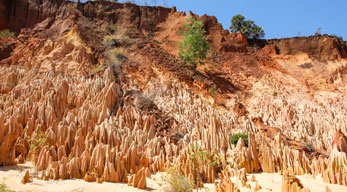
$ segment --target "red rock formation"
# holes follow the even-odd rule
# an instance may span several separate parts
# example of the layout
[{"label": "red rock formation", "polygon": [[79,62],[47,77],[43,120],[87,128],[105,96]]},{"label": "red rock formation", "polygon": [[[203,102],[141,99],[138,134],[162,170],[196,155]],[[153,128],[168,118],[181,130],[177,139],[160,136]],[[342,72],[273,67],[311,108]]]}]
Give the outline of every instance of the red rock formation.
[{"label": "red rock formation", "polygon": [[338,150],[338,151],[343,152],[345,152],[347,155],[347,138],[340,130],[336,132],[334,140],[332,146],[333,146],[337,145],[336,146]]},{"label": "red rock formation", "polygon": [[282,182],[282,192],[299,192],[303,191],[303,186],[300,181],[299,179],[298,179],[294,176],[284,176]]},{"label": "red rock formation", "polygon": [[[191,178],[198,175],[203,182],[214,183],[217,174],[221,173],[221,182],[217,185],[218,191],[239,191],[231,180],[231,176],[239,177],[243,186],[247,186],[247,173],[264,172],[301,175],[305,174],[322,175],[325,182],[346,185],[346,176],[342,174],[346,161],[345,96],[343,59],[338,63],[319,62],[293,55],[300,51],[318,59],[332,59],[340,57],[333,39],[325,36],[305,39],[298,38],[293,40],[299,44],[297,48],[288,40],[272,40],[257,53],[251,40],[247,40],[242,34],[231,34],[223,29],[214,17],[191,15],[204,23],[212,49],[205,66],[198,67],[195,72],[187,68],[177,57],[176,49],[180,38],[176,33],[188,17],[174,9],[141,7],[135,5],[106,2],[91,2],[80,4],[63,1],[1,1],[0,10],[5,6],[17,6],[0,16],[6,20],[6,28],[21,32],[16,40],[1,40],[0,49],[9,44],[14,46],[0,62],[0,133],[0,166],[11,165],[33,158],[37,169],[43,172],[42,180],[79,178],[89,182],[124,182],[141,189],[146,188],[146,177],[170,167],[176,168]],[[302,63],[301,76],[307,75],[310,66],[327,64],[326,77],[317,77],[317,89],[310,88],[311,84],[302,82],[286,63],[291,59],[312,61],[311,65]],[[198,160],[200,170],[196,170],[189,158],[194,149],[190,144],[198,144],[210,154],[218,156],[220,165],[216,167]],[[248,147],[241,138],[235,147],[229,142],[230,135],[241,132],[248,133]],[[299,190],[300,186],[288,178],[284,186],[288,190]],[[108,45],[103,40],[108,36],[114,37],[115,45]],[[30,146],[38,144],[34,141],[43,134],[42,142],[35,150]],[[107,31],[107,25],[115,25],[118,31],[113,33]],[[111,49],[119,49],[122,54],[110,54]],[[25,12],[37,19],[22,16],[20,12]],[[308,49],[303,40],[316,47]],[[281,42],[289,47],[279,46]],[[283,55],[290,54],[288,59]]]},{"label": "red rock formation", "polygon": [[31,178],[30,180],[29,171],[30,170],[27,170],[24,175],[21,181],[22,184],[26,184],[26,183],[30,182]]},{"label": "red rock formation", "polygon": [[147,185],[146,182],[146,176],[145,169],[143,168],[136,174],[131,175],[129,180],[128,183],[129,186],[133,186],[133,187],[141,189],[145,189]]},{"label": "red rock formation", "polygon": [[346,49],[339,46],[338,38],[326,35],[321,36],[299,37],[292,38],[280,39],[266,40],[265,44],[274,45],[279,53],[277,54],[286,55],[293,55],[303,53],[307,53],[311,57],[315,59],[328,59],[333,60],[337,59],[346,58]]}]

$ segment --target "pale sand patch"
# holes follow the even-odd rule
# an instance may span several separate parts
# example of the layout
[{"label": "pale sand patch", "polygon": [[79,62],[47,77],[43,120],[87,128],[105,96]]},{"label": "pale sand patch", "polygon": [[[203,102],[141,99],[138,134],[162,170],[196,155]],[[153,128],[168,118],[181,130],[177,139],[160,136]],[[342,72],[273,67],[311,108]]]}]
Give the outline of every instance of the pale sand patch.
[{"label": "pale sand patch", "polygon": [[[312,175],[301,175],[303,176],[298,176],[296,177],[300,180],[304,187],[310,189],[311,192],[325,192],[325,187],[328,185],[332,192],[345,192],[347,191],[347,187],[342,185],[330,184],[323,182],[323,178],[321,176],[317,176],[315,180]],[[261,173],[257,174],[248,174],[246,179],[250,180],[252,175],[255,175],[256,179],[256,180],[260,185],[262,187],[262,191],[267,191],[266,189],[268,188],[275,192],[279,192],[281,191],[282,183],[282,176],[278,173]],[[246,182],[249,183],[253,183],[251,182]]]},{"label": "pale sand patch", "polygon": [[[160,173],[152,175],[150,178],[147,178],[147,188],[144,190],[140,190],[129,186],[125,183],[112,183],[106,182],[99,184],[95,182],[89,183],[79,179],[62,180],[52,181],[54,180],[45,181],[34,178],[33,181],[25,185],[21,184],[21,180],[24,174],[26,169],[29,169],[31,175],[35,174],[31,164],[27,163],[28,164],[21,164],[17,166],[12,166],[0,167],[0,183],[4,183],[8,189],[19,191],[46,192],[73,192],[71,191],[77,192],[81,191],[90,192],[100,191],[111,192],[128,192],[151,191],[166,191],[161,178],[166,173]],[[280,174],[262,173],[258,174],[247,174],[248,183],[249,183],[253,189],[255,185],[255,182],[250,182],[251,176],[255,175],[257,181],[263,189],[259,191],[269,191],[270,188],[274,192],[281,192],[282,177]],[[324,192],[325,186],[328,185],[332,192],[347,192],[347,187],[339,185],[330,184],[324,183],[322,178],[318,176],[315,180],[311,175],[304,175],[302,176],[297,176],[305,187],[310,189],[311,192]],[[209,192],[213,192],[215,189],[214,184],[204,184],[205,188],[198,191]],[[232,178],[232,179],[236,186],[241,187],[241,191],[244,192],[252,191],[251,189],[243,188],[242,189],[240,180],[236,182],[236,177]],[[39,177],[40,173],[38,173]]]},{"label": "pale sand patch", "polygon": [[[81,191],[90,192],[100,191],[107,192],[128,192],[151,191],[165,191],[165,186],[162,185],[161,176],[165,173],[160,173],[153,175],[149,178],[147,178],[147,188],[144,190],[140,190],[133,187],[129,186],[125,183],[114,183],[104,182],[101,184],[94,182],[90,183],[80,179],[60,180],[53,180],[45,181],[35,178],[34,178],[32,182],[25,184],[26,185],[21,184],[21,180],[24,174],[26,169],[29,169],[30,175],[33,175],[34,171],[31,164],[27,163],[28,164],[20,164],[17,166],[12,166],[0,167],[0,183],[5,184],[6,188],[17,191],[45,192],[77,192]],[[204,184],[206,189],[198,191],[209,192],[214,192],[214,184]],[[38,173],[39,177],[42,173]]]}]

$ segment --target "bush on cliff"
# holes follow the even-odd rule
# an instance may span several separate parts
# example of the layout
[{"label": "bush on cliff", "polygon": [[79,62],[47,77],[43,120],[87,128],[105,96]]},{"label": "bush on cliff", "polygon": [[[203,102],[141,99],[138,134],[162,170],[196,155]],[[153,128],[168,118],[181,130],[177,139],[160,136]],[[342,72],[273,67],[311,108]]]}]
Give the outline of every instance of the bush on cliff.
[{"label": "bush on cliff", "polygon": [[347,46],[346,42],[344,41],[342,36],[336,36],[337,39],[341,47],[346,48]]},{"label": "bush on cliff", "polygon": [[1,30],[0,33],[0,38],[8,39],[9,38],[15,38],[16,36],[16,34],[15,33],[10,31],[9,29],[4,29],[6,30]]},{"label": "bush on cliff", "polygon": [[248,38],[259,39],[264,37],[265,35],[265,33],[262,27],[257,26],[254,21],[250,20],[244,20],[246,19],[244,15],[238,14],[233,17],[231,21],[231,26],[230,28],[231,32],[240,32]]},{"label": "bush on cliff", "polygon": [[189,20],[190,24],[185,23],[183,27],[183,30],[179,31],[179,34],[183,35],[185,37],[179,45],[178,54],[179,52],[179,58],[186,62],[186,64],[194,67],[194,70],[198,64],[203,64],[202,59],[203,61],[206,57],[207,52],[210,48],[207,42],[205,35],[206,32],[203,28],[203,23],[197,21],[193,18],[191,17],[187,20]]}]

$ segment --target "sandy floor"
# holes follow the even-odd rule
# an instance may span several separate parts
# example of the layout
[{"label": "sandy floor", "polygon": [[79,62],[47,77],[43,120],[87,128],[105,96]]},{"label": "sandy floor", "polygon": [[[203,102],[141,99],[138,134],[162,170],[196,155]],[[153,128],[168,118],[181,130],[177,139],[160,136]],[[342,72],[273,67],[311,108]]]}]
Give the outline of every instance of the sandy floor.
[{"label": "sandy floor", "polygon": [[[71,180],[45,181],[34,178],[32,182],[24,185],[20,183],[26,169],[30,170],[32,177],[34,172],[31,164],[23,164],[16,166],[0,167],[0,183],[2,183],[9,189],[17,191],[49,192],[68,191],[75,192],[84,191],[88,192],[103,191],[107,192],[109,191],[126,192],[149,191],[166,191],[164,186],[162,186],[161,176],[163,173],[156,174],[147,179],[147,189],[141,190],[134,188],[122,183],[111,183],[105,182],[101,184],[95,183],[90,183],[77,179]],[[347,187],[339,185],[326,184],[320,177],[313,179],[311,175],[298,176],[305,188],[309,188],[311,192],[324,192],[325,187],[328,185],[332,192],[347,192]],[[261,173],[259,174],[254,174],[258,183],[262,186],[262,191],[272,191],[277,192],[281,191],[282,176],[278,174]],[[214,191],[214,184],[204,184],[205,188],[198,191],[207,191],[211,192]],[[236,182],[236,178],[233,178],[237,186],[241,186],[240,181]],[[255,186],[255,182],[247,182],[253,187]],[[252,191],[249,189],[241,188],[241,191]],[[248,181],[253,174],[248,174]]]},{"label": "sandy floor", "polygon": [[[325,192],[325,187],[328,186],[331,190],[333,192],[347,192],[347,187],[340,185],[329,184],[325,183],[321,177],[316,177],[316,179],[315,179],[310,175],[303,175],[301,176],[297,176],[300,180],[304,187],[310,189],[311,192]],[[246,177],[250,180],[251,176],[255,175],[257,181],[262,187],[266,191],[267,188],[272,189],[272,191],[276,192],[280,192],[281,190],[282,181],[282,177],[279,173],[274,174],[266,173],[262,173],[258,174],[251,174]]]},{"label": "sandy floor", "polygon": [[[82,191],[89,192],[103,191],[104,192],[127,192],[150,191],[165,191],[165,186],[162,185],[161,176],[163,173],[156,174],[147,179],[147,188],[144,190],[140,190],[129,186],[125,183],[112,183],[106,182],[99,184],[95,182],[91,183],[86,182],[80,179],[66,180],[59,180],[55,181],[53,180],[45,181],[37,179],[33,175],[34,171],[31,164],[21,164],[17,166],[0,167],[0,183],[4,184],[7,189],[18,191],[43,192],[78,192]],[[21,184],[21,180],[25,173],[25,169],[29,169],[30,174],[34,178],[32,182],[25,184],[26,185]],[[205,184],[205,189],[198,191],[214,191],[214,184]]]}]

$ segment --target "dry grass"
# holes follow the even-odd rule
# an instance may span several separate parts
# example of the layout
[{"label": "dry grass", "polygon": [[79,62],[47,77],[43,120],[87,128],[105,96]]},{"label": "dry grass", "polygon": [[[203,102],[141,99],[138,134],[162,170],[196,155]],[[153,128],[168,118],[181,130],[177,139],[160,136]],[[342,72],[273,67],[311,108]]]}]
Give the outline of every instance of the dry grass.
[{"label": "dry grass", "polygon": [[125,52],[124,48],[119,47],[111,49],[107,53],[107,58],[109,62],[109,64],[119,64],[121,62],[120,59],[121,58],[126,58],[126,50]]},{"label": "dry grass", "polygon": [[107,24],[106,29],[113,34],[115,31],[116,33],[117,27],[116,25],[115,25],[108,25]]},{"label": "dry grass", "polygon": [[90,75],[92,75],[98,73],[98,72],[103,70],[105,68],[101,65],[100,64],[93,66],[90,70]]},{"label": "dry grass", "polygon": [[104,36],[103,40],[106,44],[110,46],[112,44],[113,40],[117,40],[116,41],[125,43],[130,40],[130,37],[127,35],[126,34],[127,30],[124,28],[120,26],[112,25],[107,25],[106,28],[111,34],[112,35],[108,35]]},{"label": "dry grass", "polygon": [[103,40],[106,44],[110,46],[112,43],[113,39],[115,39],[115,36],[113,35],[108,35],[104,36]]},{"label": "dry grass", "polygon": [[179,173],[180,172],[176,169],[172,168],[166,171],[168,172],[161,178],[162,180],[166,185],[165,191],[170,192],[189,192],[193,191],[193,181],[192,181],[187,177]]},{"label": "dry grass", "polygon": [[121,55],[125,56],[126,55],[126,51],[122,48],[121,47],[118,47],[114,48],[110,50],[109,49],[109,54],[117,56],[115,55]]}]

